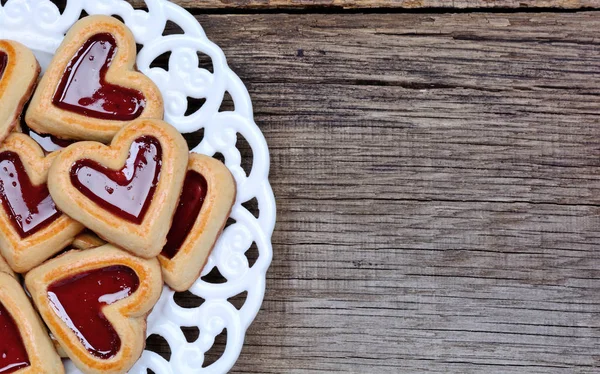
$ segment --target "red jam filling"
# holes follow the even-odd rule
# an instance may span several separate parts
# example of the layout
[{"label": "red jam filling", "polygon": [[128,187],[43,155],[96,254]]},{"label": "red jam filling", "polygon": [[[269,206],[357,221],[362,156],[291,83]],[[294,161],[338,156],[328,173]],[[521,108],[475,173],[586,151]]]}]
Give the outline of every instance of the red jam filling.
[{"label": "red jam filling", "polygon": [[12,373],[20,369],[30,366],[30,362],[18,328],[13,319],[1,302],[0,305],[0,374]]},{"label": "red jam filling", "polygon": [[130,121],[140,116],[146,105],[146,100],[142,93],[136,90],[119,86],[106,82],[106,74],[118,49],[117,44],[113,36],[108,33],[101,33],[93,36],[85,42],[69,63],[59,84],[53,99],[53,104],[60,108],[93,118],[111,120]]},{"label": "red jam filling", "polygon": [[167,237],[167,242],[161,253],[166,257],[171,259],[176,255],[186,238],[189,234],[196,220],[201,209],[207,193],[207,183],[204,177],[200,174],[191,170],[187,172],[178,206],[174,215],[173,222]]},{"label": "red jam filling", "polygon": [[0,52],[0,79],[4,73],[6,67],[8,63],[8,56],[5,52],[1,51]]},{"label": "red jam filling", "polygon": [[124,219],[137,224],[141,223],[148,209],[160,177],[162,150],[159,142],[156,138],[149,136],[142,136],[134,141],[130,147],[129,154],[124,167],[119,170],[109,169],[90,159],[83,159],[74,163],[70,171],[71,183],[82,193],[97,204],[108,211]]},{"label": "red jam filling", "polygon": [[48,287],[48,297],[54,310],[58,315],[77,336],[88,351],[95,356],[103,359],[107,359],[116,355],[121,346],[120,338],[102,311],[103,307],[114,303],[129,296],[139,288],[139,279],[136,273],[131,268],[121,265],[116,265],[86,272],[55,282]]},{"label": "red jam filling", "polygon": [[30,236],[51,223],[58,218],[61,214],[57,209],[50,195],[46,184],[36,186],[32,185],[31,181],[25,170],[22,161],[16,152],[8,151],[0,153],[0,200],[14,227],[22,238]]}]

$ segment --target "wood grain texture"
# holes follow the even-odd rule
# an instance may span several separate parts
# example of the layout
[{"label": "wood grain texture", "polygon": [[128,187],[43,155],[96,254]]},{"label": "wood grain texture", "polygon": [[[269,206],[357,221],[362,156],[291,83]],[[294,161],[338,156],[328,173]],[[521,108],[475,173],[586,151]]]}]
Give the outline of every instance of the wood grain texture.
[{"label": "wood grain texture", "polygon": [[[355,9],[382,8],[418,9],[425,8],[445,8],[468,9],[486,8],[511,9],[542,8],[570,9],[589,8],[599,8],[600,0],[174,0],[173,2],[189,9],[284,9],[325,8]],[[142,0],[130,0],[135,6],[144,7],[146,3]]]},{"label": "wood grain texture", "polygon": [[[283,15],[198,15],[207,34],[225,50],[229,63],[247,85],[253,99],[256,116],[270,146],[272,158],[271,180],[278,203],[278,223],[273,237],[274,259],[268,277],[265,305],[249,330],[243,351],[233,373],[594,373],[600,372],[600,102],[600,18],[594,12],[567,14],[541,14]],[[190,296],[182,295],[183,304],[194,302]]]}]

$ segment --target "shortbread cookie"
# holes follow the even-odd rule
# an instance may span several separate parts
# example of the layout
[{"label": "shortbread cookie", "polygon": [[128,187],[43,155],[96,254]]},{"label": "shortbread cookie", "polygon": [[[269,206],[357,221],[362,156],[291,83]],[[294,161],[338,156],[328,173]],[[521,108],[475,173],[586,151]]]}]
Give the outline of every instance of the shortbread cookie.
[{"label": "shortbread cookie", "polygon": [[50,192],[58,207],[67,214],[93,231],[103,239],[142,257],[149,258],[157,256],[166,242],[166,238],[182,187],[188,160],[188,149],[185,140],[173,127],[160,120],[140,119],[126,126],[118,132],[110,146],[95,142],[78,142],[62,150],[51,167],[48,182]]},{"label": "shortbread cookie", "polygon": [[161,267],[156,259],[142,259],[108,244],[94,249],[70,251],[30,271],[25,278],[26,285],[39,312],[54,336],[77,367],[85,373],[124,373],[132,367],[142,353],[145,343],[146,317],[160,297],[162,286]]},{"label": "shortbread cookie", "polygon": [[187,290],[199,276],[218,237],[223,229],[235,200],[236,190],[235,180],[227,168],[220,161],[208,156],[192,153],[189,160],[188,169],[178,207],[173,218],[172,226],[167,237],[167,243],[159,256],[165,281],[170,287],[177,291]]},{"label": "shortbread cookie", "polygon": [[49,167],[57,155],[55,152],[45,157],[43,151],[36,142],[24,134],[12,133],[0,147],[0,201],[2,206],[0,210],[0,252],[15,272],[23,273],[40,264],[70,244],[78,233],[83,230],[83,226],[57,209],[46,185]]},{"label": "shortbread cookie", "polygon": [[30,97],[36,84],[40,71],[40,67],[33,53],[26,47],[18,42],[6,40],[0,40],[0,141],[4,140],[8,135],[18,124],[23,107]]},{"label": "shortbread cookie", "polygon": [[64,374],[64,367],[42,323],[19,282],[8,274],[0,272],[0,353],[0,373],[37,374]]},{"label": "shortbread cookie", "polygon": [[67,354],[60,344],[52,334],[50,333],[49,335],[53,345],[59,357],[64,358],[68,358],[68,356]]},{"label": "shortbread cookie", "polygon": [[113,17],[97,15],[83,18],[69,30],[39,84],[26,114],[26,122],[36,132],[42,134],[52,134],[63,139],[110,141],[117,131],[125,125],[138,118],[151,118],[162,119],[164,110],[162,97],[158,88],[149,78],[135,70],[136,52],[136,44],[132,32],[121,22]]},{"label": "shortbread cookie", "polygon": [[8,274],[16,278],[16,275],[1,255],[0,258],[0,272],[3,272]]},{"label": "shortbread cookie", "polygon": [[20,124],[15,130],[15,132],[19,132],[29,136],[38,143],[43,150],[47,153],[50,153],[64,148],[73,143],[75,141],[62,139],[58,138],[53,135],[45,134],[39,134],[32,130],[28,127],[23,118]]},{"label": "shortbread cookie", "polygon": [[77,249],[89,249],[98,247],[103,245],[107,243],[92,232],[87,230],[77,236],[73,242],[72,246]]}]

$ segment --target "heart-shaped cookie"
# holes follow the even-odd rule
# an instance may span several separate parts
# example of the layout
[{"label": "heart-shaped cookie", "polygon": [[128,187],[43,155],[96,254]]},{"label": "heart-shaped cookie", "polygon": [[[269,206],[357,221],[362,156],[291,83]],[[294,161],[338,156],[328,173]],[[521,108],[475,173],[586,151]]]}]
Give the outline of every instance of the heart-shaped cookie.
[{"label": "heart-shaped cookie", "polygon": [[58,154],[54,153],[44,157],[44,152],[34,140],[24,134],[12,133],[0,147],[0,216],[0,251],[13,270],[19,273],[25,272],[38,265],[70,244],[78,233],[83,230],[83,226],[57,209],[46,185],[48,171],[52,162]]},{"label": "heart-shaped cookie", "polygon": [[62,149],[75,142],[76,141],[71,140],[61,139],[49,134],[43,135],[37,133],[29,128],[25,122],[23,117],[20,125],[14,131],[27,135],[37,142],[40,146],[46,153],[50,153]]},{"label": "heart-shaped cookie", "polygon": [[171,126],[160,120],[140,119],[122,128],[114,138],[110,146],[95,142],[78,142],[62,150],[51,166],[48,179],[49,190],[58,208],[96,233],[103,239],[142,257],[149,258],[157,256],[166,242],[166,238],[182,187],[188,163],[188,148],[184,138]]},{"label": "heart-shaped cookie", "polygon": [[99,236],[88,230],[86,230],[77,236],[76,236],[72,244],[73,247],[77,249],[89,249],[98,247],[107,243],[98,237]]},{"label": "heart-shaped cookie", "polygon": [[39,134],[52,134],[62,139],[95,140],[108,143],[119,129],[133,120],[140,118],[153,118],[162,119],[164,110],[162,97],[157,87],[149,78],[135,70],[136,52],[136,43],[131,31],[121,22],[113,17],[97,15],[83,18],[69,30],[40,82],[26,114],[26,123]]},{"label": "heart-shaped cookie", "polygon": [[81,251],[73,250],[51,260],[29,272],[25,278],[26,285],[39,312],[54,336],[78,368],[87,373],[124,373],[135,363],[142,353],[145,341],[146,317],[160,297],[162,286],[160,266],[156,259],[142,259],[108,244],[97,248]]},{"label": "heart-shaped cookie", "polygon": [[64,368],[43,325],[19,282],[8,274],[0,272],[0,337],[0,353],[0,373],[8,373],[17,372],[21,374],[64,374]]},{"label": "heart-shaped cookie", "polygon": [[179,203],[173,219],[172,226],[167,236],[167,242],[159,257],[165,281],[170,287],[177,291],[187,290],[199,276],[217,239],[227,220],[236,196],[236,183],[226,166],[214,158],[199,154],[191,153],[189,158],[188,169]]},{"label": "heart-shaped cookie", "polygon": [[1,255],[0,257],[0,272],[6,273],[16,278],[16,275],[10,267],[6,261]]},{"label": "heart-shaped cookie", "polygon": [[30,97],[36,84],[40,71],[40,67],[34,55],[28,48],[17,42],[6,40],[0,40],[0,141],[4,140],[13,129],[17,126],[24,106]]}]

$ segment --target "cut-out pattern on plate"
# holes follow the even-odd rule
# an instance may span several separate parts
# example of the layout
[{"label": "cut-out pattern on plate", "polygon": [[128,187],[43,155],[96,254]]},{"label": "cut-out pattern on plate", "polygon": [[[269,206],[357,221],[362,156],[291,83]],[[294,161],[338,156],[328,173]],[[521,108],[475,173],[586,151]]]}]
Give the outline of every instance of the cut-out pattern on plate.
[{"label": "cut-out pattern on plate", "polygon": [[[225,373],[233,366],[242,348],[245,332],[257,313],[264,297],[266,272],[272,259],[271,237],[275,222],[275,200],[268,180],[269,164],[269,153],[264,137],[254,121],[251,100],[243,83],[228,66],[222,50],[208,39],[198,21],[182,8],[166,0],[146,0],[146,10],[135,10],[126,0],[68,0],[59,2],[47,0],[7,0],[0,8],[0,38],[17,40],[33,49],[43,68],[47,66],[68,29],[84,14],[101,14],[119,16],[132,31],[140,48],[137,67],[157,84],[165,98],[165,119],[183,133],[203,131],[203,135],[191,151],[211,155],[220,154],[237,181],[238,196],[231,214],[233,220],[219,239],[202,274],[204,276],[216,269],[225,278],[225,283],[215,284],[199,279],[189,291],[205,301],[196,308],[183,308],[174,301],[174,292],[166,287],[159,302],[148,319],[148,335],[160,335],[169,346],[171,354],[169,361],[148,349],[130,372],[142,374],[149,372],[160,374],[199,373]],[[203,357],[212,347],[216,336],[226,330],[227,334],[223,354],[207,366]],[[252,150],[251,167],[249,172],[236,145],[238,137],[243,137]],[[182,327],[198,327],[199,335],[195,341],[188,342],[182,331]],[[260,208],[258,218],[248,211],[242,204],[255,198]],[[254,242],[259,252],[256,261],[251,267],[245,254]],[[247,298],[239,310],[227,300],[245,292]],[[233,110],[219,111],[226,93],[230,94],[233,105],[226,105]],[[152,62],[165,53],[169,63],[164,68]],[[67,373],[79,373],[71,363],[67,362]],[[179,33],[162,35],[167,25]],[[188,107],[189,101],[196,104],[191,112]]]}]

